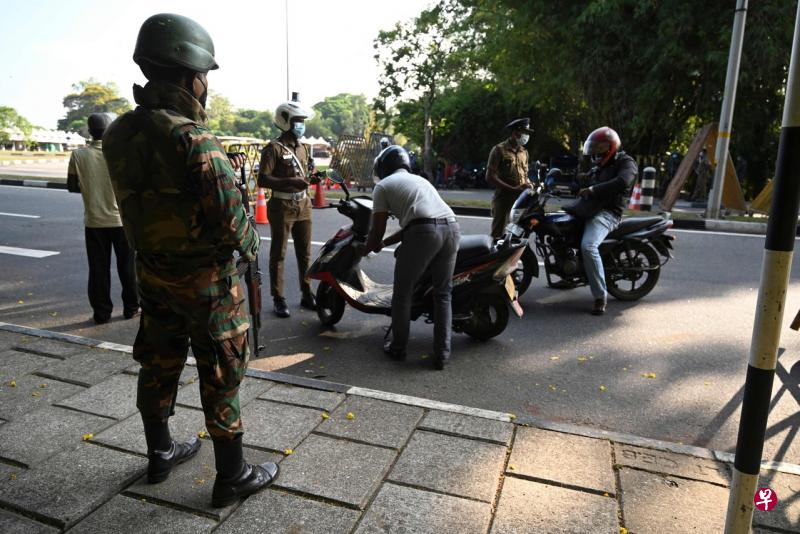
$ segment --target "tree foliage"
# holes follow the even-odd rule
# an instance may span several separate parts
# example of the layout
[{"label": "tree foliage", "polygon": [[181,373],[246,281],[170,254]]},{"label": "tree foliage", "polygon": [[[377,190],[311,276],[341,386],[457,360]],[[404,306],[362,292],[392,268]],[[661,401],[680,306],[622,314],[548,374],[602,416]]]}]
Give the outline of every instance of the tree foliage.
[{"label": "tree foliage", "polygon": [[20,115],[14,108],[5,106],[0,106],[0,143],[9,143],[10,137],[8,130],[13,130],[18,129],[23,132],[24,136],[27,138],[31,133],[33,126],[26,118]]},{"label": "tree foliage", "polygon": [[329,138],[337,138],[342,135],[363,135],[369,126],[370,114],[370,109],[365,96],[361,94],[340,93],[334,96],[325,98],[313,106],[316,113],[315,118],[306,123],[306,135]]},{"label": "tree foliage", "polygon": [[63,104],[67,111],[66,116],[58,121],[58,129],[66,131],[76,131],[85,137],[89,137],[87,122],[89,114],[103,112],[111,112],[119,115],[130,110],[131,106],[127,99],[120,96],[116,84],[112,83],[103,84],[94,79],[90,79],[76,83],[72,87],[73,92],[64,97]]},{"label": "tree foliage", "polygon": [[[719,120],[733,20],[733,2],[720,0],[705,1],[701,8],[684,0],[591,0],[567,3],[561,0],[452,0],[459,20],[451,37],[458,60],[470,66],[468,76],[463,76],[440,94],[445,103],[432,109],[436,148],[455,155],[464,145],[485,155],[495,139],[482,133],[487,128],[498,136],[500,124],[519,116],[531,116],[536,131],[528,148],[536,158],[555,149],[576,152],[591,129],[608,124],[620,132],[627,150],[635,154],[659,155],[693,137],[695,126]],[[793,27],[794,5],[781,0],[765,0],[749,4],[731,150],[747,158],[754,189],[773,172]],[[386,94],[403,95],[392,116],[397,128],[417,140],[421,129],[410,124],[408,116],[423,113],[426,102],[415,92],[415,81],[396,77],[386,87]],[[380,63],[388,73],[395,67]]]}]

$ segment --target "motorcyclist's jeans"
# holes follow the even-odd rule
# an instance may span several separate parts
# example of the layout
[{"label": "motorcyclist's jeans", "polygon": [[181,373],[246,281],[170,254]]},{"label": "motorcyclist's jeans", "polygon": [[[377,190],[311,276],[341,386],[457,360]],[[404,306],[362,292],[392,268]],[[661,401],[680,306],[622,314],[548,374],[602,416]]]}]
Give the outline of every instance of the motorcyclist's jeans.
[{"label": "motorcyclist's jeans", "polygon": [[602,210],[591,219],[586,222],[581,244],[581,249],[585,271],[594,299],[606,299],[607,289],[602,261],[599,251],[599,245],[604,241],[608,234],[619,225],[620,219],[608,210]]},{"label": "motorcyclist's jeans", "polygon": [[452,317],[451,301],[452,281],[460,235],[459,226],[457,222],[447,224],[422,224],[411,226],[404,231],[402,243],[398,250],[394,273],[394,288],[392,300],[392,337],[391,348],[396,351],[405,351],[408,343],[411,311],[414,288],[425,271],[429,268],[431,273],[434,299],[434,356],[449,359]]}]

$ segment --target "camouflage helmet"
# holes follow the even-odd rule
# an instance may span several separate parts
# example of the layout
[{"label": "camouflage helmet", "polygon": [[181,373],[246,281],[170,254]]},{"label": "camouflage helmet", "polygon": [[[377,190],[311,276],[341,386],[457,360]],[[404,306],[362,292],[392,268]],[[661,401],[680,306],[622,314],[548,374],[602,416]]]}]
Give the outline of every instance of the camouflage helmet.
[{"label": "camouflage helmet", "polygon": [[149,63],[164,67],[170,67],[181,66],[196,72],[205,72],[218,68],[214,55],[214,47],[212,39],[206,30],[196,22],[190,18],[175,14],[162,13],[149,17],[142,25],[139,31],[133,57],[136,64]]}]

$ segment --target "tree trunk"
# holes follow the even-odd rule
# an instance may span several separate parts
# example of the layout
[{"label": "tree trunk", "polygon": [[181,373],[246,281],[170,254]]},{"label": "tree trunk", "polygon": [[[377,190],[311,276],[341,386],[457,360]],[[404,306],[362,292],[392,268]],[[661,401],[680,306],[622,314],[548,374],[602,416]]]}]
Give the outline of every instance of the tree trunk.
[{"label": "tree trunk", "polygon": [[427,179],[433,183],[435,179],[432,152],[432,138],[431,99],[430,97],[426,99],[424,114],[425,116],[424,141],[423,153],[424,163],[423,171],[427,174]]}]

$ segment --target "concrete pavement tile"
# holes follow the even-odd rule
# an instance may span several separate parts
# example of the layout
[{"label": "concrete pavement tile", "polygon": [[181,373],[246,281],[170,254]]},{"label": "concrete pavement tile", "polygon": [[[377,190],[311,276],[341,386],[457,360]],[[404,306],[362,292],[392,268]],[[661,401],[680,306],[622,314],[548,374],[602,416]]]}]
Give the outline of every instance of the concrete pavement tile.
[{"label": "concrete pavement tile", "polygon": [[[179,378],[179,386],[183,386],[192,383],[197,383],[198,379],[197,370],[195,366],[185,365]],[[132,365],[125,368],[124,372],[133,375],[138,376],[141,364],[135,363]],[[129,355],[129,360],[131,359]]]},{"label": "concrete pavement tile", "polygon": [[[236,504],[223,508],[211,508],[211,496],[216,474],[215,462],[212,443],[203,440],[201,448],[196,457],[187,462],[175,467],[166,481],[158,484],[148,484],[144,476],[128,488],[127,493],[177,505],[186,509],[194,510],[211,516],[218,520],[226,517],[236,508]],[[280,455],[245,448],[244,457],[248,463],[278,462],[282,459]]]},{"label": "concrete pavement tile", "polygon": [[269,489],[249,497],[214,533],[219,534],[248,534],[254,532],[277,534],[334,534],[350,532],[360,515],[357,511],[275,490]]},{"label": "concrete pavement tile", "polygon": [[293,386],[285,384],[277,384],[259,397],[261,399],[269,400],[291,404],[328,411],[335,409],[345,398],[344,394],[333,392]]},{"label": "concrete pavement tile", "polygon": [[295,448],[322,420],[321,411],[314,409],[304,408],[266,401],[259,400],[250,404],[243,412],[242,416],[245,430],[243,440],[245,444],[278,451]]},{"label": "concrete pavement tile", "polygon": [[11,381],[45,367],[56,361],[54,358],[13,350],[0,351],[0,387],[7,387]]},{"label": "concrete pavement tile", "polygon": [[84,387],[34,375],[25,375],[15,379],[16,387],[11,387],[6,383],[0,385],[0,417],[9,420],[13,420],[26,413],[30,412],[72,396],[84,390]]},{"label": "concrete pavement tile", "polygon": [[775,492],[778,502],[775,508],[767,513],[755,509],[753,523],[760,526],[776,528],[795,532],[800,530],[800,476],[779,472],[762,470],[758,484],[759,488],[770,488]]},{"label": "concrete pavement tile", "polygon": [[39,410],[25,414],[13,421],[0,426],[0,456],[34,467],[39,462],[64,449],[73,449],[81,443],[83,435],[90,433],[95,434],[114,423],[108,419],[52,406],[47,406]]},{"label": "concrete pavement tile", "polygon": [[0,510],[0,531],[4,534],[55,534],[60,531],[54,528],[25,517]]},{"label": "concrete pavement tile", "polygon": [[62,452],[31,469],[20,473],[15,480],[0,480],[0,502],[56,521],[68,528],[116,494],[146,469],[146,459],[88,443],[82,443],[76,447]]},{"label": "concrete pavement tile", "polygon": [[416,431],[389,476],[389,480],[400,482],[458,496],[469,497],[490,503],[494,499],[506,455],[506,447],[473,440],[421,431]]},{"label": "concrete pavement tile", "polygon": [[[273,386],[275,383],[270,381],[249,377],[245,377],[242,382],[239,389],[240,406],[244,407],[253,400]],[[199,380],[192,380],[189,378],[186,384],[178,390],[177,403],[183,405],[195,408],[202,409],[200,394]]]},{"label": "concrete pavement tile", "polygon": [[508,445],[513,435],[513,424],[472,416],[436,410],[431,410],[419,425],[420,429],[432,430],[490,441],[504,445]]},{"label": "concrete pavement tile", "polygon": [[73,356],[66,360],[54,361],[45,367],[37,370],[37,373],[53,378],[90,386],[101,382],[130,366],[132,359],[130,355],[114,351],[108,351],[100,349],[94,349]]},{"label": "concrete pavement tile", "polygon": [[631,467],[703,481],[728,486],[731,477],[729,469],[725,463],[697,457],[650,449],[646,449],[626,444],[613,443],[616,464]]},{"label": "concrete pavement tile", "polygon": [[483,534],[488,527],[491,515],[491,505],[451,496],[443,495],[387,483],[383,485],[378,495],[371,505],[355,534],[375,534],[389,532],[412,532],[416,534]]},{"label": "concrete pavement tile", "polygon": [[67,358],[83,351],[88,350],[86,346],[52,340],[44,338],[24,338],[14,344],[14,347],[27,352],[32,352],[61,359]]},{"label": "concrete pavement tile", "polygon": [[608,441],[519,426],[509,462],[508,472],[517,475],[604,492],[615,494],[615,481],[612,463],[611,445]]},{"label": "concrete pavement tile", "polygon": [[311,435],[289,456],[281,464],[281,474],[276,483],[280,487],[296,490],[356,506],[363,509],[372,493],[377,489],[395,457],[397,453],[387,449],[315,435]]},{"label": "concrete pavement tile", "polygon": [[137,412],[136,403],[137,377],[126,374],[117,374],[104,381],[99,383],[76,395],[58,403],[58,405],[70,407],[79,410],[121,420]]},{"label": "concrete pavement tile", "polygon": [[[350,396],[342,403],[319,428],[318,432],[388,447],[399,448],[404,444],[413,431],[424,412],[421,408],[362,397]],[[353,413],[353,419],[347,419],[347,413]]]},{"label": "concrete pavement tile", "polygon": [[626,468],[619,470],[620,477],[623,514],[625,525],[631,533],[641,534],[673,532],[678,524],[681,532],[695,532],[700,533],[723,532],[728,498],[728,489],[711,484],[644,472]]},{"label": "concrete pavement tile", "polygon": [[153,534],[190,532],[200,534],[211,531],[217,524],[214,520],[163,506],[143,501],[139,499],[125,496],[117,495],[107,503],[92,513],[70,530],[70,534],[93,534],[103,532],[118,534]]},{"label": "concrete pavement tile", "polygon": [[512,534],[532,532],[557,532],[561,534],[608,533],[619,533],[617,506],[615,499],[556,486],[509,477],[505,477],[496,515],[491,534]]},{"label": "concrete pavement tile", "polygon": [[[131,452],[146,455],[147,449],[141,416],[137,413],[94,436],[94,441]],[[194,436],[199,432],[205,430],[205,419],[202,411],[183,407],[176,407],[175,415],[169,419],[169,426],[172,437],[177,441],[184,441]],[[208,441],[206,445],[212,445]]]}]

